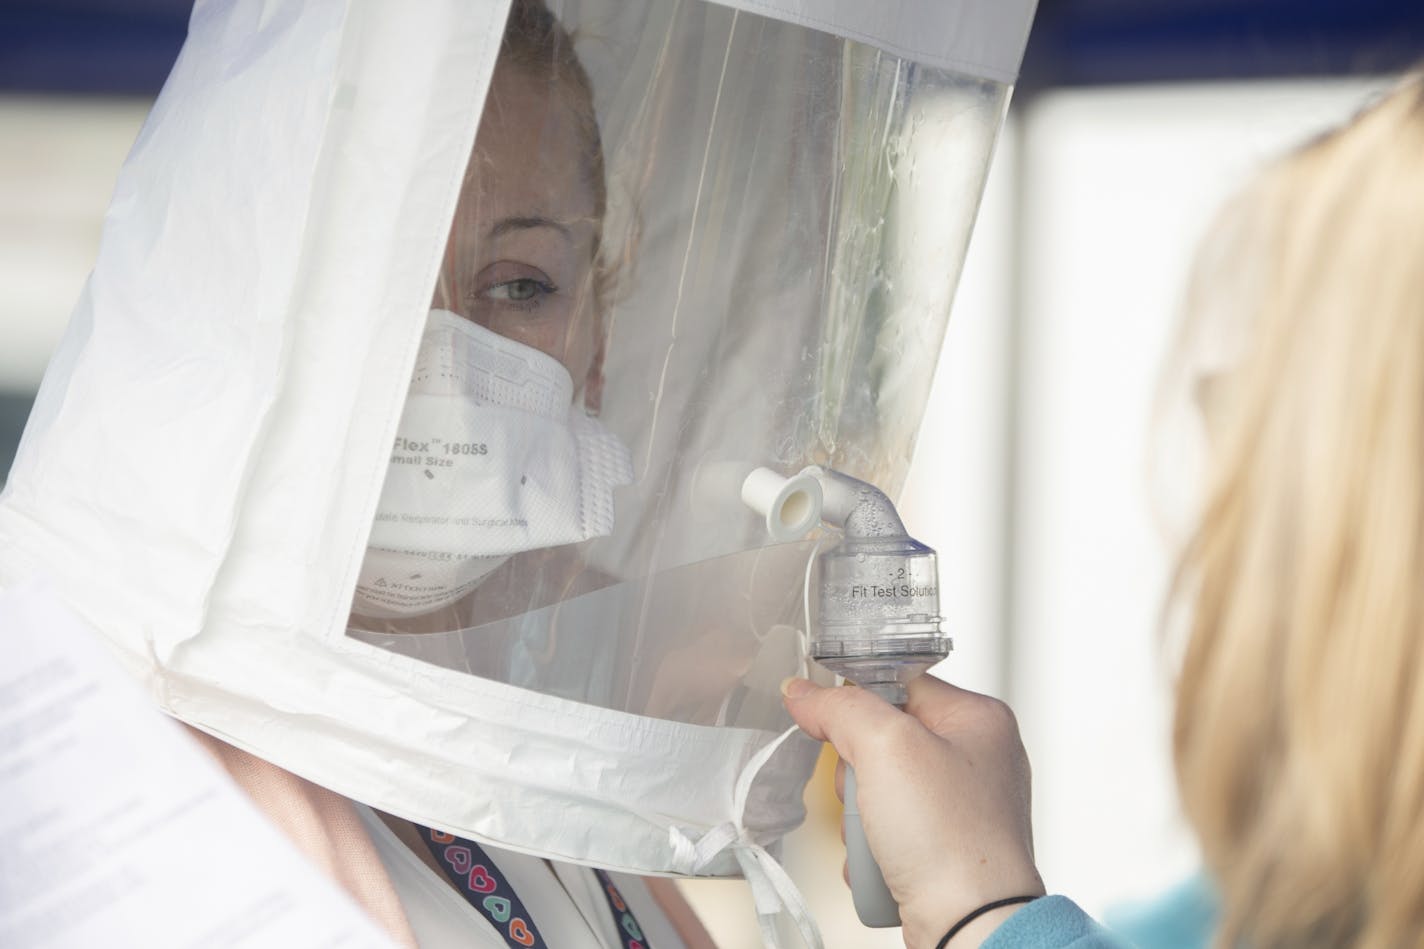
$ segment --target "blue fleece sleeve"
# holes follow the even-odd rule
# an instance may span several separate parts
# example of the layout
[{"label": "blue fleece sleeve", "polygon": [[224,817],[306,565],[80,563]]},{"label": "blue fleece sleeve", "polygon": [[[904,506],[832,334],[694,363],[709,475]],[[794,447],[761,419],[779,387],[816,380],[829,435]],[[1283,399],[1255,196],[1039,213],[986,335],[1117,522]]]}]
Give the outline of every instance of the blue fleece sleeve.
[{"label": "blue fleece sleeve", "polygon": [[985,940],[980,949],[1130,949],[1130,944],[1118,938],[1097,923],[1067,897],[1054,895],[1035,900],[1017,911]]}]

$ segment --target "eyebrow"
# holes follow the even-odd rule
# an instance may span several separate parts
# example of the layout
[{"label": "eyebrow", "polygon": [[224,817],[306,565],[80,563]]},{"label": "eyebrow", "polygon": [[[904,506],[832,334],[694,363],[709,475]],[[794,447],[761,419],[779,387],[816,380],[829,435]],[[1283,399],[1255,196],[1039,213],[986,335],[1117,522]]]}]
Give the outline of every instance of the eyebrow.
[{"label": "eyebrow", "polygon": [[572,235],[570,230],[565,224],[543,216],[513,216],[501,219],[490,228],[488,235],[491,239],[499,237],[510,232],[545,227],[554,229],[558,232],[567,240],[572,241]]}]

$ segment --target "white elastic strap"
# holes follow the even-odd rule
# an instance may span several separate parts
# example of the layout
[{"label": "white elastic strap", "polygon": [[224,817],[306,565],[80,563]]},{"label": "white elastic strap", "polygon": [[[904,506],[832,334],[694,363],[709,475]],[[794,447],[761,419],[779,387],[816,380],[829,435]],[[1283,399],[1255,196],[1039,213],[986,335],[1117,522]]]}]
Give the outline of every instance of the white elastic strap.
[{"label": "white elastic strap", "polygon": [[758,922],[765,945],[780,949],[782,945],[774,924],[777,915],[783,911],[788,913],[796,925],[804,945],[809,949],[824,949],[819,930],[799,889],[784,868],[760,845],[746,841],[739,841],[734,847],[734,853],[751,888],[758,915]]},{"label": "white elastic strap", "polygon": [[801,892],[784,868],[763,846],[751,839],[744,826],[744,814],[749,791],[756,777],[781,746],[800,729],[793,725],[753,756],[739,775],[734,795],[735,823],[729,822],[714,827],[694,842],[676,827],[669,829],[675,860],[686,872],[697,874],[730,846],[751,889],[764,943],[774,949],[783,949],[774,924],[777,915],[784,911],[792,918],[807,949],[823,949],[823,939]]}]

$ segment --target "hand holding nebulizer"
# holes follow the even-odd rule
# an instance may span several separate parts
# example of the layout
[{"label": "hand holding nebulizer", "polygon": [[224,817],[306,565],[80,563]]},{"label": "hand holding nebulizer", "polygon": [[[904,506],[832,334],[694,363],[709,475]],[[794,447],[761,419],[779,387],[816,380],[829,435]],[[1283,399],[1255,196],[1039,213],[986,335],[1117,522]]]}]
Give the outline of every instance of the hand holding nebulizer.
[{"label": "hand holding nebulizer", "polygon": [[[808,617],[811,656],[823,665],[892,704],[904,707],[907,682],[947,656],[953,644],[940,630],[936,552],[910,537],[888,497],[874,486],[829,469],[811,466],[789,479],[765,468],[757,468],[743,481],[742,501],[765,517],[769,533],[778,540],[796,540],[820,521],[842,533],[839,543],[817,554],[820,593],[815,623]],[[844,821],[850,882],[857,914],[868,927],[899,926],[899,911],[872,856],[861,825],[853,770],[846,768]]]}]

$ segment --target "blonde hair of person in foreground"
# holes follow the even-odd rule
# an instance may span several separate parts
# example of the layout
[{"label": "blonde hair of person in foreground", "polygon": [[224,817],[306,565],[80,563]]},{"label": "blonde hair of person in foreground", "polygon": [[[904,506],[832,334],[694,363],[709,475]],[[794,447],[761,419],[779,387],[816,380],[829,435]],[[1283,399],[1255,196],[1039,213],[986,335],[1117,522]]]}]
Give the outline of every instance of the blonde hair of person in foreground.
[{"label": "blonde hair of person in foreground", "polygon": [[1239,363],[1211,383],[1207,408],[1211,475],[1198,527],[1180,562],[1173,601],[1184,606],[1189,628],[1177,695],[1174,741],[1181,798],[1222,899],[1217,944],[1258,949],[1307,946],[1395,947],[1424,944],[1424,83],[1416,72],[1357,118],[1272,165],[1225,214],[1205,250],[1187,307],[1195,316],[1237,313],[1251,324]]}]

